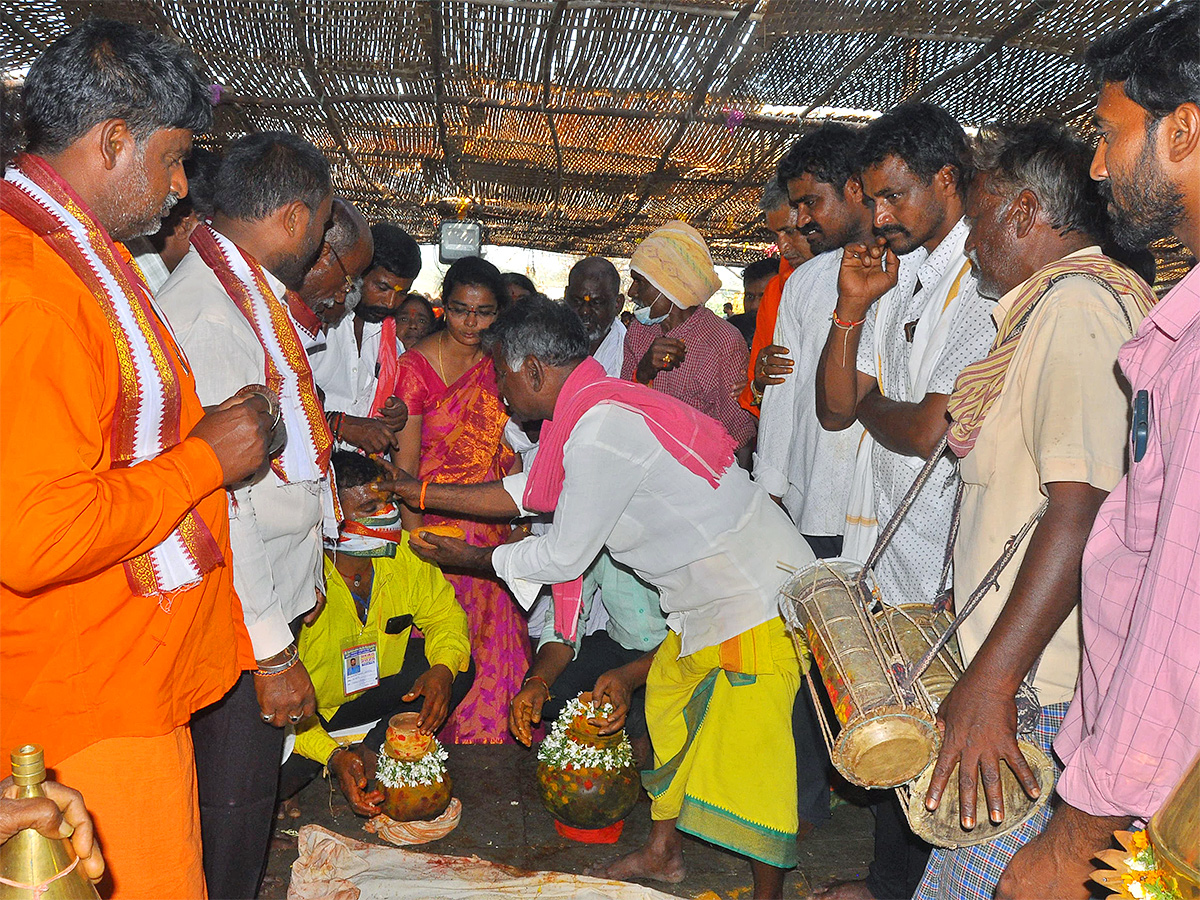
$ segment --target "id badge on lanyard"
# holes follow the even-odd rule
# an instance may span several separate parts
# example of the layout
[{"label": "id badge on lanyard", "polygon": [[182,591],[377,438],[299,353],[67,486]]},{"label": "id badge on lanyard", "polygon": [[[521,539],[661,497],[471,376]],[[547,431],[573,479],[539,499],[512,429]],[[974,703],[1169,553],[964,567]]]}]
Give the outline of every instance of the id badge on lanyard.
[{"label": "id badge on lanyard", "polygon": [[344,694],[348,697],[377,686],[379,682],[378,645],[373,635],[361,634],[355,637],[343,640],[341,644],[341,666]]}]

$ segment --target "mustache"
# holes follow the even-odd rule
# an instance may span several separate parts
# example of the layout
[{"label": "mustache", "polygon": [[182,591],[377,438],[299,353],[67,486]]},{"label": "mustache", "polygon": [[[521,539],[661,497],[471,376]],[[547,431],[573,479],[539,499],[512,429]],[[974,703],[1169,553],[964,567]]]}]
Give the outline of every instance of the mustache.
[{"label": "mustache", "polygon": [[898,224],[896,225],[890,225],[874,228],[875,235],[886,237],[892,235],[909,235],[909,230]]},{"label": "mustache", "polygon": [[810,222],[797,229],[800,234],[806,237],[822,232],[823,230],[819,225],[814,222]]}]

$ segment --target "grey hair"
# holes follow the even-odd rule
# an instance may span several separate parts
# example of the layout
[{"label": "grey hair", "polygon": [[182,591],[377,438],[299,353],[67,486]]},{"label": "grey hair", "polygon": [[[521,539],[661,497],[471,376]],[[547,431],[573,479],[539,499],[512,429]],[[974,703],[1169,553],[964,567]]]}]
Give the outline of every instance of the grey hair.
[{"label": "grey hair", "polygon": [[1060,123],[1045,118],[1026,123],[989,126],[981,130],[974,149],[974,166],[977,172],[988,176],[987,183],[990,192],[1011,200],[1023,190],[1032,191],[1054,230],[1062,234],[1073,232],[1096,236],[1103,233],[1103,209],[1100,194],[1089,174],[1092,151]]},{"label": "grey hair", "polygon": [[778,178],[773,178],[764,186],[759,203],[760,211],[769,213],[785,205],[791,204],[785,185],[781,184]]},{"label": "grey hair", "polygon": [[571,308],[541,296],[536,296],[517,304],[512,304],[505,308],[482,336],[483,346],[495,356],[500,355],[510,370],[517,371],[532,356],[549,367],[560,367],[580,362],[589,355],[590,344],[583,323]]}]

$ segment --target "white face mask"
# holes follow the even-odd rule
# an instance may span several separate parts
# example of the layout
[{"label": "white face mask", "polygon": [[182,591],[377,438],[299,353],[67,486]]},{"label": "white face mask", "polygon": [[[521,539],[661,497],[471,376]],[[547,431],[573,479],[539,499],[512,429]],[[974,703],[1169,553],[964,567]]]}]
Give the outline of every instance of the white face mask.
[{"label": "white face mask", "polygon": [[669,311],[661,316],[652,318],[650,315],[651,307],[646,305],[645,307],[638,307],[634,309],[633,314],[636,320],[643,325],[654,325],[660,323],[666,319],[669,314]]}]

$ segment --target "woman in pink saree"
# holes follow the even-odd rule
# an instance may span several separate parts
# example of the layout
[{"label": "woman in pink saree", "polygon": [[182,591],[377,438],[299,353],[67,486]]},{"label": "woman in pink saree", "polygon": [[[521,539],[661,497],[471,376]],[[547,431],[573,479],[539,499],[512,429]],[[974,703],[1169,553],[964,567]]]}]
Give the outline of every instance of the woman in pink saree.
[{"label": "woman in pink saree", "polygon": [[[427,336],[400,357],[395,394],[406,402],[409,415],[396,456],[398,464],[424,481],[467,484],[496,480],[509,473],[516,457],[501,439],[507,415],[499,395],[492,360],[481,352],[480,333],[491,324],[508,294],[495,267],[480,258],[465,258],[452,264],[443,282],[446,328]],[[447,571],[446,575],[468,617],[476,675],[473,687],[449,719],[440,738],[453,743],[511,743],[507,722],[509,703],[519,689],[532,657],[525,618],[505,587],[497,579]],[[402,521],[407,531],[424,524],[453,524],[463,529],[467,541],[484,546],[504,541],[511,530],[507,523],[455,518],[405,508]]]}]

